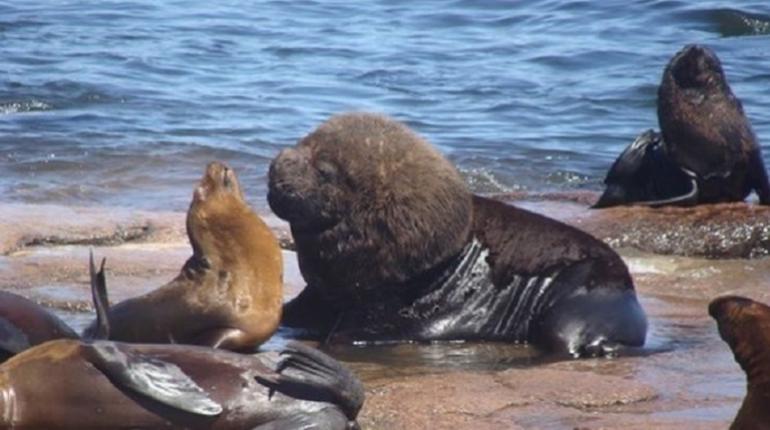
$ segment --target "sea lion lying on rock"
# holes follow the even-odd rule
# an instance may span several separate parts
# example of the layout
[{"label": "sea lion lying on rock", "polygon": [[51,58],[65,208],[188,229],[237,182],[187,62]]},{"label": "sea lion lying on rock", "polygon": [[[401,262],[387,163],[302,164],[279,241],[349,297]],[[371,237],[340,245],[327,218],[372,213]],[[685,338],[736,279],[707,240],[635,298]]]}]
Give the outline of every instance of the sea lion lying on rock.
[{"label": "sea lion lying on rock", "polygon": [[78,339],[77,333],[50,311],[26,298],[10,292],[0,291],[0,361],[4,361],[14,355],[33,346],[55,339],[66,338]]},{"label": "sea lion lying on rock", "polygon": [[660,134],[649,129],[641,135],[616,159],[605,180],[606,190],[594,206],[598,208],[627,204],[643,204],[652,206],[679,205],[740,201],[745,199],[752,190],[756,191],[761,204],[770,205],[770,186],[759,146],[739,99],[733,95],[719,60],[713,51],[704,46],[688,45],[671,59],[664,72],[657,99]]},{"label": "sea lion lying on rock", "polygon": [[276,214],[290,223],[301,271],[308,285],[300,295],[284,306],[283,325],[303,329],[305,335],[341,342],[376,341],[491,340],[533,343],[545,349],[579,355],[604,354],[622,345],[641,346],[646,335],[646,317],[637,300],[627,267],[616,253],[592,236],[548,218],[470,193],[454,166],[429,144],[401,124],[385,117],[371,114],[347,114],[331,118],[292,148],[282,150],[270,166],[268,203]]},{"label": "sea lion lying on rock", "polygon": [[725,296],[713,300],[709,306],[709,313],[717,322],[720,335],[734,353],[735,359],[747,375],[747,394],[736,417],[730,428],[732,430],[765,430],[770,429],[770,362],[770,307],[746,298],[734,296]]},{"label": "sea lion lying on rock", "polygon": [[[209,164],[194,194],[187,216],[187,230],[193,253],[176,278],[169,283],[145,295],[124,301],[112,307],[109,314],[110,339],[138,343],[185,343],[234,350],[252,349],[270,338],[279,325],[283,297],[282,286],[282,255],[277,240],[263,221],[252,211],[244,200],[238,181],[233,170],[221,163],[216,162]],[[96,327],[93,323],[86,331],[87,334]]]},{"label": "sea lion lying on rock", "polygon": [[[363,387],[353,374],[329,356],[296,342],[290,343],[280,351],[246,355],[199,346],[131,344],[100,340],[54,340],[22,352],[0,365],[0,427],[49,430],[126,428],[139,429],[297,429],[302,428],[345,429],[358,428],[355,420],[364,400]],[[97,322],[92,332],[99,339],[109,334],[106,297],[102,270],[95,278],[92,264],[92,287],[97,284],[94,295],[97,312]]]}]

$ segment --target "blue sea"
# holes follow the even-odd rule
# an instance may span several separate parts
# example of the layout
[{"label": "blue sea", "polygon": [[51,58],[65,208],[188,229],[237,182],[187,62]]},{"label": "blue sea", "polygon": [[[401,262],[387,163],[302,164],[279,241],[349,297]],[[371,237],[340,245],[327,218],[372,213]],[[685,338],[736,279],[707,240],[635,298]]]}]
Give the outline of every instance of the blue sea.
[{"label": "blue sea", "polygon": [[291,145],[332,114],[351,110],[383,112],[407,123],[453,159],[476,192],[601,190],[604,174],[616,156],[642,130],[657,127],[655,104],[657,86],[667,60],[687,43],[702,43],[714,49],[721,59],[734,92],[741,99],[768,158],[770,150],[770,6],[767,1],[502,1],[496,0],[388,1],[59,1],[27,0],[0,3],[0,202],[49,203],[185,210],[193,187],[208,160],[225,160],[237,170],[252,206],[266,208],[266,174],[270,161],[281,148]]}]

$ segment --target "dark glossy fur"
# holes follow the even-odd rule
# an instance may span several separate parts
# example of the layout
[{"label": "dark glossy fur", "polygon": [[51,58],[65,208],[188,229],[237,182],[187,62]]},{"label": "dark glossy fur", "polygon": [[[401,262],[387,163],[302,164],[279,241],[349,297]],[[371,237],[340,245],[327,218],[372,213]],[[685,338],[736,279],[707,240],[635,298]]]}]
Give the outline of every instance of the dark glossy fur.
[{"label": "dark glossy fur", "polygon": [[[551,350],[582,354],[602,353],[600,348],[644,344],[646,318],[637,301],[626,266],[610,248],[586,233],[539,215],[481,197],[472,197],[452,165],[406,128],[381,116],[355,114],[337,117],[321,127],[322,139],[316,136],[317,131],[277,157],[271,166],[269,203],[276,213],[291,222],[302,272],[309,286],[284,308],[284,325],[305,329],[307,335],[341,342],[470,339],[530,341]],[[317,177],[318,154],[322,154],[340,179],[312,186],[312,178]],[[313,212],[331,200],[340,207],[356,209]],[[398,174],[372,178],[372,172],[403,167]],[[391,208],[366,206],[364,202],[380,202],[390,195]],[[348,247],[352,238],[366,238],[366,246]],[[315,201],[321,195],[334,196],[322,204]],[[381,129],[400,131],[395,134],[382,134]],[[381,143],[393,151],[380,152]],[[344,151],[333,152],[329,149],[344,146]],[[336,132],[345,143],[337,142]]]},{"label": "dark glossy fur", "polygon": [[[752,190],[756,191],[762,204],[770,204],[770,187],[759,146],[740,102],[733,94],[728,84],[719,60],[713,51],[703,46],[688,45],[672,58],[664,71],[658,94],[657,109],[664,150],[658,156],[658,162],[644,163],[644,170],[659,170],[666,176],[670,163],[697,176],[697,198],[675,202],[681,205],[738,201],[745,199]],[[641,173],[618,180],[611,170],[605,182],[609,188],[596,207],[661,200],[672,198],[667,188],[661,192],[639,197],[633,190],[645,187],[646,175]],[[674,188],[687,188],[687,179],[672,178]],[[615,164],[630,154],[627,149]]]},{"label": "dark glossy fur", "polygon": [[730,428],[732,430],[770,430],[770,307],[743,297],[725,296],[713,300],[709,306],[709,313],[717,322],[720,335],[733,351],[736,360],[747,375],[747,394],[736,417]]}]

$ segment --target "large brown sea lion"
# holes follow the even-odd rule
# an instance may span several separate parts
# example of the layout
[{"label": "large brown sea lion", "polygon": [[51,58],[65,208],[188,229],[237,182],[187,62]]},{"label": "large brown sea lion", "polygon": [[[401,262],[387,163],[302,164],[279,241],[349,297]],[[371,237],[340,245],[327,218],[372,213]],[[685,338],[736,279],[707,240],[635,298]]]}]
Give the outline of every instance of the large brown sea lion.
[{"label": "large brown sea lion", "polygon": [[[353,374],[327,355],[298,343],[290,343],[280,351],[246,355],[199,346],[131,344],[99,340],[54,340],[22,352],[0,366],[0,428],[52,430],[63,429],[217,429],[343,429],[358,428],[355,420],[364,400],[363,387]],[[92,285],[95,301],[98,317],[93,332],[98,338],[109,334],[103,271],[95,277],[92,264]]]},{"label": "large brown sea lion", "polygon": [[642,134],[620,155],[611,168],[605,180],[607,188],[594,207],[598,208],[635,203],[654,206],[669,205],[689,205],[744,200],[752,190],[756,191],[761,204],[770,204],[770,186],[759,146],[739,99],[732,93],[719,60],[711,49],[697,45],[688,45],[674,56],[666,67],[658,93],[657,105],[661,135],[650,130]]},{"label": "large brown sea lion", "polygon": [[59,318],[43,307],[19,295],[4,291],[0,291],[0,362],[16,354],[31,347],[54,339],[67,338],[78,339],[78,334]]},{"label": "large brown sea lion", "polygon": [[770,307],[746,298],[734,296],[725,296],[713,300],[709,306],[709,313],[717,322],[720,335],[733,351],[736,360],[747,375],[747,393],[741,407],[730,428],[732,430],[770,430]]},{"label": "large brown sea lion", "polygon": [[[251,349],[268,339],[277,329],[280,319],[283,296],[282,289],[282,255],[277,240],[263,221],[252,211],[244,200],[238,181],[233,170],[220,162],[210,163],[194,194],[187,216],[187,230],[193,253],[176,278],[169,283],[143,296],[127,300],[112,307],[109,314],[111,340],[142,343],[165,343],[170,342],[202,345],[234,350]],[[86,333],[94,329],[93,323]]]},{"label": "large brown sea lion", "polygon": [[470,193],[454,166],[429,144],[397,121],[373,114],[347,114],[331,118],[292,148],[282,150],[270,166],[268,202],[276,215],[290,222],[301,271],[308,285],[299,296],[285,306],[283,325],[301,329],[303,335],[343,342],[372,341],[491,340],[531,342],[550,350],[579,355],[602,354],[623,345],[642,346],[646,332],[646,317],[637,300],[628,269],[616,253],[592,236],[557,221]]}]

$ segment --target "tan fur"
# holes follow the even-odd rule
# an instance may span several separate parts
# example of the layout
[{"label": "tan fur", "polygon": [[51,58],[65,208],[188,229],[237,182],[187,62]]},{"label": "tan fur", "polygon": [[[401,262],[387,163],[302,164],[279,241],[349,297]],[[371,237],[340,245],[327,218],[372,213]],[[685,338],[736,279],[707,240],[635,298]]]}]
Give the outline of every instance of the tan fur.
[{"label": "tan fur", "polygon": [[188,212],[187,229],[194,254],[173,281],[146,295],[120,303],[110,310],[110,339],[123,341],[160,343],[165,342],[209,344],[208,334],[213,330],[233,328],[235,332],[221,343],[211,345],[234,350],[252,348],[268,339],[276,330],[280,320],[283,295],[282,288],[282,255],[276,238],[263,221],[252,211],[244,200],[235,174],[224,163],[210,163],[195,193]]}]

